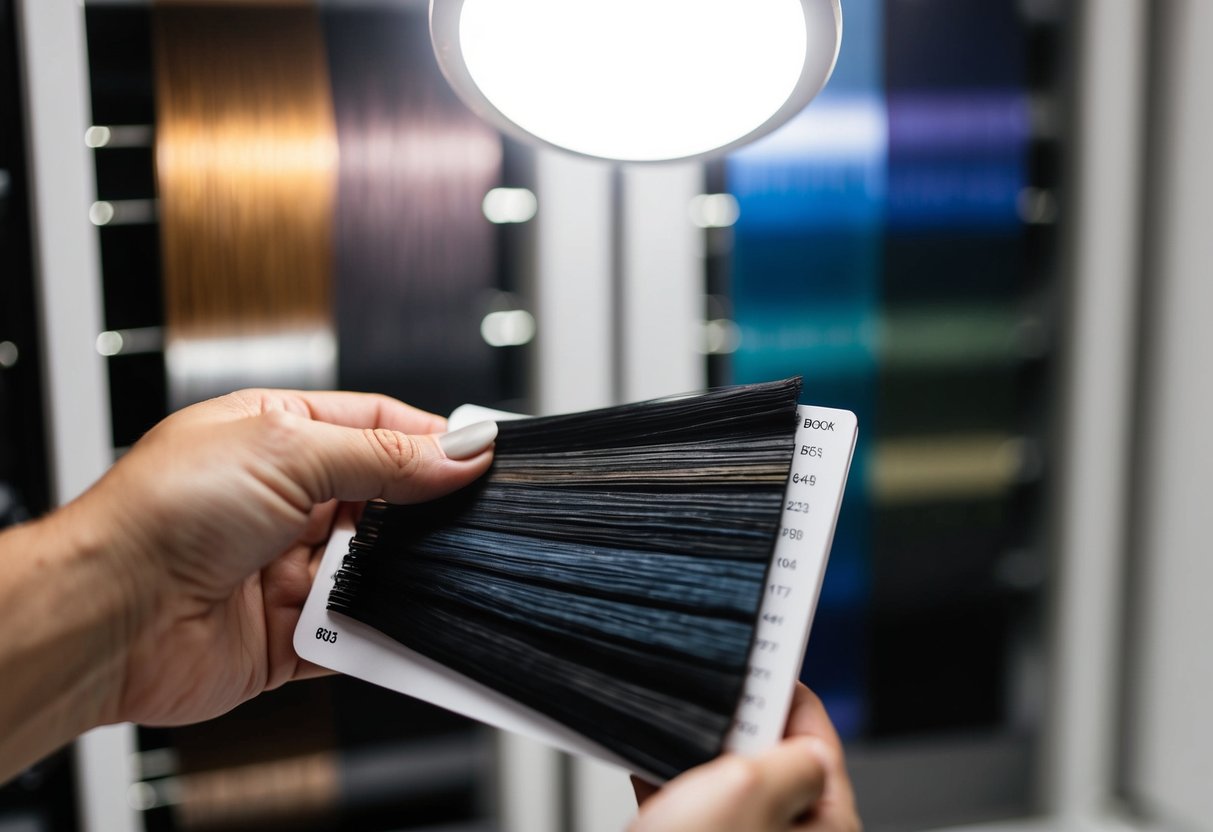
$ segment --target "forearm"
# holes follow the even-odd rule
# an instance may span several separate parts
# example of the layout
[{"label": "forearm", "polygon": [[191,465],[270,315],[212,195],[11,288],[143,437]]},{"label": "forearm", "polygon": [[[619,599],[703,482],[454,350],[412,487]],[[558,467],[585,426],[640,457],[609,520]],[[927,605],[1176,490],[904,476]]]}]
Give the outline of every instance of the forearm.
[{"label": "forearm", "polygon": [[113,543],[75,506],[69,506],[53,516],[0,533],[0,783],[90,727],[114,721],[115,690],[121,685],[126,651],[138,622],[132,603],[137,575],[122,572],[112,549]]}]

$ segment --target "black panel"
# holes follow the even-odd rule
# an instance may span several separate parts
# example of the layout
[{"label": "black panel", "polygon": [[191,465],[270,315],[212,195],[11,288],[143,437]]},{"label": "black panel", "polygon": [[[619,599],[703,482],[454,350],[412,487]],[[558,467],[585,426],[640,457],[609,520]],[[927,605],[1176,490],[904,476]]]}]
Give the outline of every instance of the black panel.
[{"label": "black panel", "polygon": [[[0,528],[47,511],[50,501],[39,340],[39,319],[32,264],[29,207],[29,185],[26,174],[25,127],[13,5],[11,0],[0,0],[0,126],[0,254]],[[13,823],[50,832],[71,832],[76,829],[73,763],[69,748],[49,756],[0,787],[0,827]]]}]

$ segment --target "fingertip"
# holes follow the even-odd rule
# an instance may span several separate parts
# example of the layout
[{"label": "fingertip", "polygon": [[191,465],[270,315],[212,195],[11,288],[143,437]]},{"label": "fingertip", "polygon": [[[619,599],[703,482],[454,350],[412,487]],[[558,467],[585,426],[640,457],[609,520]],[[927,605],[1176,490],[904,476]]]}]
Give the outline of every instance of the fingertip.
[{"label": "fingertip", "polygon": [[492,421],[482,421],[438,436],[438,445],[448,459],[457,460],[470,460],[491,449],[498,434],[497,422]]},{"label": "fingertip", "polygon": [[816,735],[837,743],[841,742],[823,702],[818,695],[802,683],[797,683],[793,696],[785,731],[786,736]]}]

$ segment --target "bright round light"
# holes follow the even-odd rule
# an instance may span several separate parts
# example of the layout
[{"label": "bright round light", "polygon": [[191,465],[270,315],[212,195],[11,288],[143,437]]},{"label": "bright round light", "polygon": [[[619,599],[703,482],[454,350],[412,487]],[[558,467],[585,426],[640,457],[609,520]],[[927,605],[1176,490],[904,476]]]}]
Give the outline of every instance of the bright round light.
[{"label": "bright round light", "polygon": [[717,193],[715,194],[701,194],[694,197],[689,205],[689,212],[692,223],[701,228],[725,228],[735,225],[740,216],[740,206],[735,196],[728,193]]},{"label": "bright round light", "polygon": [[106,225],[112,221],[115,215],[115,209],[112,203],[105,201],[97,201],[90,206],[89,213],[90,222],[97,226],[102,226]]},{"label": "bright round light", "polygon": [[490,312],[483,320],[481,326],[481,335],[485,342],[494,347],[519,346],[527,344],[534,338],[536,331],[536,322],[533,316],[526,310],[515,309]]},{"label": "bright round light", "polygon": [[90,127],[86,130],[85,137],[85,143],[87,147],[96,149],[107,146],[112,136],[112,132],[110,128],[106,126],[99,126],[95,125]]},{"label": "bright round light", "polygon": [[123,351],[124,341],[122,334],[116,331],[104,331],[97,336],[95,343],[96,350],[100,355],[108,357],[117,355]]},{"label": "bright round light", "polygon": [[[497,117],[548,143],[586,155],[628,161],[652,161],[698,156],[741,141],[784,113],[790,101],[805,104],[827,79],[836,53],[839,23],[836,0],[474,0],[433,0],[432,20],[436,50],[443,68],[461,93],[484,114]],[[457,31],[450,31],[457,10]]]},{"label": "bright round light", "polygon": [[488,220],[496,224],[512,224],[529,222],[536,215],[538,208],[537,196],[527,188],[494,188],[487,193],[482,202],[482,210]]},{"label": "bright round light", "polygon": [[0,341],[0,369],[8,369],[16,366],[19,358],[19,350],[17,345],[10,340]]}]

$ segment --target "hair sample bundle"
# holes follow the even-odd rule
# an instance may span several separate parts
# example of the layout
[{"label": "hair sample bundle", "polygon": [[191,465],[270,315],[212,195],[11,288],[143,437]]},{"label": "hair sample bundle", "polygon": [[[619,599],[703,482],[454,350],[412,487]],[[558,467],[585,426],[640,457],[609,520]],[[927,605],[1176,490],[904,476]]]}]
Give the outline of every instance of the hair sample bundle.
[{"label": "hair sample bundle", "polygon": [[330,303],[332,223],[336,188],[337,145],[323,39],[315,11],[303,3],[248,4],[159,1],[153,9],[154,62],[157,109],[155,158],[159,193],[170,385],[179,390],[197,388],[187,399],[238,383],[332,382],[334,361]]},{"label": "hair sample bundle", "polygon": [[346,829],[352,816],[402,804],[418,815],[433,809],[434,800],[455,800],[465,805],[474,799],[480,779],[488,777],[494,761],[493,747],[487,736],[477,732],[443,739],[334,748],[185,771],[139,782],[140,799],[145,810],[172,808],[173,828],[189,830]]},{"label": "hair sample bundle", "polygon": [[501,422],[492,470],[474,487],[421,507],[369,504],[329,597],[329,609],[359,620],[407,646],[577,731],[645,772],[665,778],[719,755],[738,704],[793,455],[799,378],[569,415]]},{"label": "hair sample bundle", "polygon": [[[341,151],[336,234],[337,305],[341,379],[344,386],[394,394],[441,411],[472,397],[491,398],[496,379],[496,355],[479,335],[485,296],[492,289],[497,275],[496,232],[481,210],[486,193],[501,181],[502,139],[459,101],[439,71],[432,49],[425,9],[334,9],[324,17]],[[458,379],[462,388],[451,390],[452,379]]]}]

